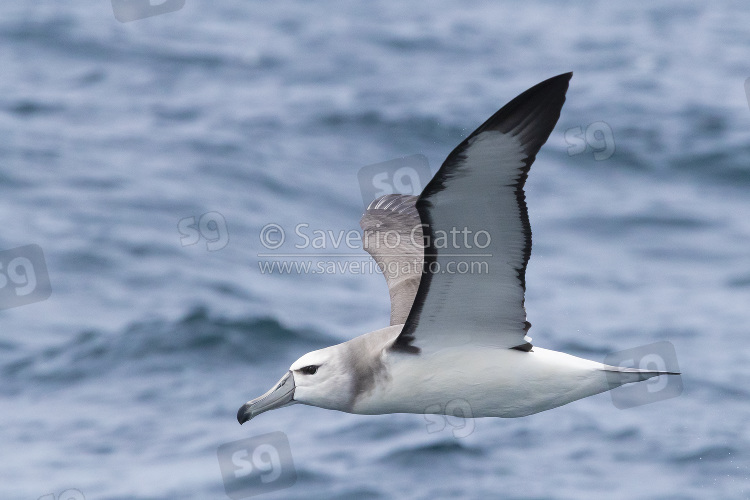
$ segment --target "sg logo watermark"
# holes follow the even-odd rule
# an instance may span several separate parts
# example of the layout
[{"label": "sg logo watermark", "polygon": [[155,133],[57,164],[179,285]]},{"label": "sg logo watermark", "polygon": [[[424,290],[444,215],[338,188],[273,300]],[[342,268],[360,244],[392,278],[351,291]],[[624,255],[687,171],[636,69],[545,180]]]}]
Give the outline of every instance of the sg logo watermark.
[{"label": "sg logo watermark", "polygon": [[172,12],[182,9],[185,4],[185,0],[111,0],[114,15],[117,20],[123,23],[129,22]]},{"label": "sg logo watermark", "polygon": [[56,497],[54,493],[48,494],[38,498],[38,500],[85,500],[83,493],[77,489],[68,489],[58,494],[60,495]]},{"label": "sg logo watermark", "polygon": [[[620,409],[624,409],[643,405],[676,397],[682,393],[683,389],[681,375],[661,375],[639,382],[622,385],[611,390],[610,393],[614,406]],[[604,359],[605,364],[626,368],[636,368],[646,370],[666,371],[676,373],[680,372],[677,360],[676,352],[671,342],[663,341],[610,354]],[[608,372],[606,377],[611,377],[613,385],[617,385],[617,374]]]},{"label": "sg logo watermark", "polygon": [[198,218],[194,217],[189,217],[182,219],[178,222],[178,230],[181,235],[180,239],[182,246],[188,246],[197,244],[203,237],[206,241],[206,246],[209,251],[215,251],[223,249],[229,243],[229,235],[226,221],[222,214],[218,212],[209,212],[202,215]]},{"label": "sg logo watermark", "polygon": [[362,167],[357,174],[365,209],[371,202],[380,197],[389,194],[419,195],[432,176],[430,171],[428,159],[423,155],[417,154]]},{"label": "sg logo watermark", "polygon": [[571,128],[565,131],[565,140],[568,145],[568,155],[573,156],[585,153],[588,147],[592,147],[594,159],[598,161],[610,158],[615,152],[615,144],[614,135],[611,127],[606,122],[600,121],[589,124],[585,131],[581,126]]},{"label": "sg logo watermark", "polygon": [[440,404],[431,405],[425,409],[424,416],[427,423],[427,433],[433,433],[440,432],[448,427],[452,428],[452,432],[455,438],[463,438],[472,434],[475,428],[475,424],[472,411],[469,402],[463,399],[455,399],[450,401],[444,406]]},{"label": "sg logo watermark", "polygon": [[261,494],[288,488],[296,484],[297,474],[293,463],[290,445],[287,436],[282,432],[275,432],[220,445],[217,451],[218,459],[226,493],[232,500],[238,500]]},{"label": "sg logo watermark", "polygon": [[32,244],[0,252],[0,309],[7,309],[46,300],[51,294],[51,287],[44,255],[40,246]]}]

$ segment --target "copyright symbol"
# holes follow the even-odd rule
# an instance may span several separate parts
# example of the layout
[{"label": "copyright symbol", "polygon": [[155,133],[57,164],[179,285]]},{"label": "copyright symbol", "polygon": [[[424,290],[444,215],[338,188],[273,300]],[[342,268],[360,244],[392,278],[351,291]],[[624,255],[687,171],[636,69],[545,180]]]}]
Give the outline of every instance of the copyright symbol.
[{"label": "copyright symbol", "polygon": [[273,223],[269,223],[262,228],[260,234],[260,241],[264,247],[270,250],[274,250],[280,248],[283,244],[285,240],[285,233],[283,229],[280,225]]}]

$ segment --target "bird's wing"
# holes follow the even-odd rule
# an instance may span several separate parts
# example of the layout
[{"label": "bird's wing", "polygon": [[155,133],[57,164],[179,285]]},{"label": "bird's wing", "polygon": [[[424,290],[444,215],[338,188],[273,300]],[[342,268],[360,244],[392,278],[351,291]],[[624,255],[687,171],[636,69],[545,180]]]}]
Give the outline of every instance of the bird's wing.
[{"label": "bird's wing", "polygon": [[419,215],[415,206],[417,196],[393,194],[377,198],[368,207],[359,224],[363,230],[363,247],[374,259],[385,277],[389,290],[391,302],[391,325],[401,324],[405,322],[414,301],[421,278],[423,258],[423,234]]},{"label": "bird's wing", "polygon": [[524,306],[525,272],[531,251],[531,232],[523,187],[530,167],[558,120],[572,72],[545,80],[518,96],[491,117],[450,153],[440,169],[422,192],[416,204],[423,226],[425,245],[423,271],[417,294],[404,327],[391,348],[398,351],[417,353],[423,350],[433,351],[444,347],[469,344],[479,346],[528,350],[532,347],[525,335],[529,327]]}]

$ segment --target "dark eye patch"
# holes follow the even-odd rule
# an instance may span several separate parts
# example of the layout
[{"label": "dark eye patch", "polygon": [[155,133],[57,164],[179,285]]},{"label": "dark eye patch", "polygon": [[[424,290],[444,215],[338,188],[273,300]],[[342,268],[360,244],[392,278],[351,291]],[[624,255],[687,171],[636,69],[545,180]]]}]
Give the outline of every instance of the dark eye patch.
[{"label": "dark eye patch", "polygon": [[318,366],[314,365],[310,365],[300,369],[301,372],[305,374],[312,375],[316,373],[318,368]]}]

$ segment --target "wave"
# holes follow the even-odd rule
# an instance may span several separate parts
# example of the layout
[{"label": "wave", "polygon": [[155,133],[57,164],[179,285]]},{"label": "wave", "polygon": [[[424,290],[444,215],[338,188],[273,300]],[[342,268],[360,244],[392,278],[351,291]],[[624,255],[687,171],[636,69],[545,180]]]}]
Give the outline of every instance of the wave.
[{"label": "wave", "polygon": [[477,457],[485,454],[485,450],[462,443],[456,440],[451,440],[420,444],[420,445],[394,451],[388,454],[382,461],[389,463],[399,463],[405,466],[412,466],[418,463],[427,463],[435,461],[438,457],[453,458],[460,456],[468,456]]},{"label": "wave", "polygon": [[316,131],[322,127],[336,132],[341,130],[350,133],[355,130],[365,135],[370,135],[380,133],[384,141],[396,141],[400,143],[429,145],[433,149],[437,143],[449,146],[457,144],[471,132],[459,125],[446,123],[436,114],[420,114],[412,110],[408,115],[393,117],[378,109],[360,109],[358,110],[328,112],[319,114],[303,126],[303,130]]},{"label": "wave", "polygon": [[691,463],[698,464],[702,464],[707,461],[711,462],[729,460],[736,458],[739,454],[739,450],[730,446],[706,446],[694,451],[672,457],[671,462],[679,464],[687,464]]},{"label": "wave", "polygon": [[205,307],[197,307],[176,322],[160,319],[135,323],[116,333],[91,330],[82,332],[63,344],[16,358],[5,363],[0,369],[6,382],[6,389],[33,381],[37,383],[64,383],[99,376],[122,367],[129,373],[181,371],[185,366],[211,368],[234,363],[261,364],[282,357],[291,349],[301,352],[321,348],[337,342],[312,330],[288,328],[272,317],[233,319],[211,315]]}]

